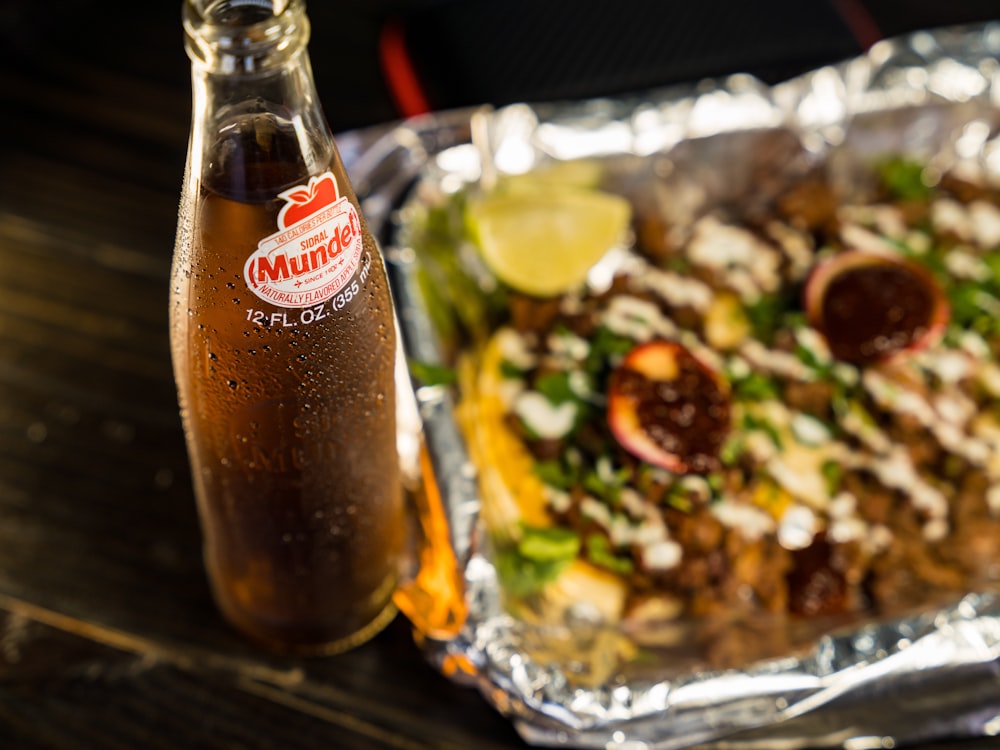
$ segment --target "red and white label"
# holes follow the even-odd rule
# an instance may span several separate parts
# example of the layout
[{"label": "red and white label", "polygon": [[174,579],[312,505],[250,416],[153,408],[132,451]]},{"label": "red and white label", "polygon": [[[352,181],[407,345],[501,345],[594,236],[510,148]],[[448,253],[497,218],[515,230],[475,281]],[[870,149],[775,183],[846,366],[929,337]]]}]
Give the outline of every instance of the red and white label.
[{"label": "red and white label", "polygon": [[358,213],[347,197],[340,195],[332,173],[328,172],[310,179],[309,183],[288,190],[277,196],[287,201],[278,214],[279,231],[261,240],[256,251],[247,259],[244,268],[244,277],[250,290],[264,301],[280,307],[301,308],[326,302],[344,288],[359,268],[363,247],[363,237]]}]

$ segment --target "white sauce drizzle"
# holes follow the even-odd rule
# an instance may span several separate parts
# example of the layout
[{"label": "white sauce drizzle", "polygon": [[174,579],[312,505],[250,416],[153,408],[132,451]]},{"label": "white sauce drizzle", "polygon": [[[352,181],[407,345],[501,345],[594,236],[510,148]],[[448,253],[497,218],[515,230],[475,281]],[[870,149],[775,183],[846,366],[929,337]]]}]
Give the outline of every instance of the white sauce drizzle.
[{"label": "white sauce drizzle", "polygon": [[629,295],[620,295],[613,298],[601,316],[601,322],[614,333],[641,342],[649,341],[656,336],[673,337],[677,334],[677,326],[664,316],[656,305],[648,301]]},{"label": "white sauce drizzle", "polygon": [[546,397],[537,391],[525,390],[516,397],[513,404],[514,413],[536,434],[542,439],[558,439],[567,435],[572,428],[577,416],[577,405],[570,401],[557,405],[552,404]]},{"label": "white sauce drizzle", "polygon": [[735,501],[728,498],[724,498],[710,506],[712,514],[727,527],[741,529],[744,537],[751,541],[755,541],[775,531],[775,522],[773,517],[758,507]]},{"label": "white sauce drizzle", "polygon": [[496,333],[496,344],[503,358],[517,368],[526,371],[535,366],[537,359],[530,350],[528,340],[511,328],[504,328]]},{"label": "white sauce drizzle", "polygon": [[973,228],[975,242],[983,249],[988,250],[994,249],[1000,246],[1000,208],[993,204],[986,201],[978,200],[972,202],[969,206],[968,211]]},{"label": "white sauce drizzle", "polygon": [[808,367],[797,357],[793,354],[786,352],[768,349],[759,341],[752,339],[747,341],[740,347],[739,352],[748,363],[756,369],[804,382],[816,380],[816,373]]},{"label": "white sauce drizzle", "polygon": [[801,505],[793,505],[784,512],[778,525],[777,536],[779,544],[786,549],[794,551],[804,549],[811,545],[816,534],[820,528],[820,522],[815,513],[811,508]]},{"label": "white sauce drizzle", "polygon": [[588,341],[569,331],[563,330],[550,334],[547,339],[548,350],[559,362],[579,362],[585,360],[590,351],[590,345]]},{"label": "white sauce drizzle", "polygon": [[666,271],[650,266],[634,279],[639,287],[653,292],[673,307],[690,307],[702,313],[708,310],[713,298],[713,291],[708,285],[694,278]]},{"label": "white sauce drizzle", "polygon": [[780,270],[781,256],[776,249],[746,229],[722,223],[715,216],[704,216],[694,225],[692,237],[687,247],[687,258],[695,264],[716,271],[724,285],[735,290],[744,300],[755,301],[762,292],[775,292],[781,284]]}]

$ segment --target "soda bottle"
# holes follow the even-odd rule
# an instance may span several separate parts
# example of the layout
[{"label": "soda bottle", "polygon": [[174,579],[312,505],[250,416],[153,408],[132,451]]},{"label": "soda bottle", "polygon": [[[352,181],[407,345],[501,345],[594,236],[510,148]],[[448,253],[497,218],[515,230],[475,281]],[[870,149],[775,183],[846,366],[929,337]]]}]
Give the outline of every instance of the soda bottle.
[{"label": "soda bottle", "polygon": [[206,568],[220,612],[237,628],[259,642],[294,652],[331,653],[350,648],[375,634],[391,619],[404,533],[396,434],[394,378],[396,331],[383,260],[365,222],[317,97],[306,46],[310,29],[303,0],[186,0],[183,9],[185,45],[192,67],[193,117],[171,276],[170,328],[173,365],[204,542]]}]

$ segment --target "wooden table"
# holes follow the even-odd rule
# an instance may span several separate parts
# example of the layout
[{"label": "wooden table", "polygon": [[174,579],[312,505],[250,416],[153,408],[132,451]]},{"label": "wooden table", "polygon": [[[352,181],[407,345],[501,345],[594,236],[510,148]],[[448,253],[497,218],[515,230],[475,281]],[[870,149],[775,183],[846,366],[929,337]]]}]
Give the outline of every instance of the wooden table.
[{"label": "wooden table", "polygon": [[[137,19],[131,6],[96,6],[88,20],[82,3],[61,3],[48,16],[45,3],[12,2],[0,5],[0,455],[0,747],[120,750],[216,748],[497,750],[526,747],[509,724],[475,690],[453,683],[428,666],[402,617],[370,643],[342,656],[308,660],[274,657],[252,648],[222,622],[212,602],[203,569],[199,533],[169,357],[167,322],[167,284],[190,113],[187,67],[175,3]],[[387,111],[378,100],[368,110],[352,112],[360,121]],[[351,114],[339,109],[333,122],[350,123]],[[84,33],[80,20],[97,24]]]}]

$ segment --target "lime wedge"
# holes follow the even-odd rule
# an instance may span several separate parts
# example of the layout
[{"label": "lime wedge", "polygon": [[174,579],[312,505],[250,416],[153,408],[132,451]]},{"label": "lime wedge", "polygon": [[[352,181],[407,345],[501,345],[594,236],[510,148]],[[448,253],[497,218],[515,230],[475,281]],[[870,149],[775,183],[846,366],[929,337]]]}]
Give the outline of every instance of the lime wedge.
[{"label": "lime wedge", "polygon": [[564,188],[559,190],[499,192],[469,201],[467,220],[486,264],[498,279],[520,292],[539,297],[557,296],[583,284],[588,272],[623,235],[631,216],[630,204],[622,197],[594,190]]}]

